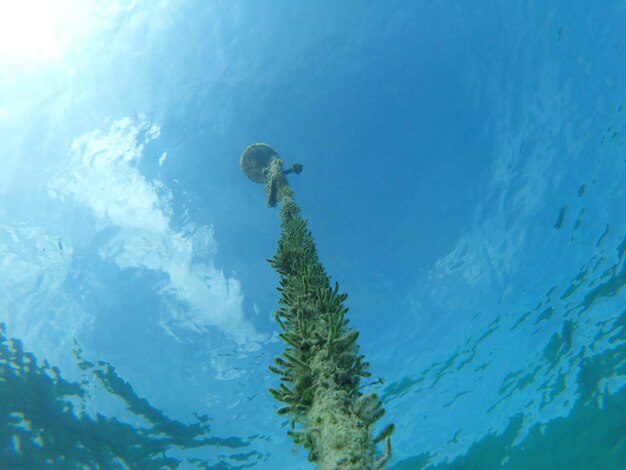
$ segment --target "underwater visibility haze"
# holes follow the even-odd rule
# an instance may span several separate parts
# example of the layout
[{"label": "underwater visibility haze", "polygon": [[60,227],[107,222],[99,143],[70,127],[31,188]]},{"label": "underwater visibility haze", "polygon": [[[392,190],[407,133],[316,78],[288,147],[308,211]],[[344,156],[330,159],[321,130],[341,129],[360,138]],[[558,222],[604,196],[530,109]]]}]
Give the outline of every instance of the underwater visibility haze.
[{"label": "underwater visibility haze", "polygon": [[626,464],[626,18],[626,1],[326,1],[31,0],[0,5],[0,468],[205,469],[387,468],[392,469],[624,469]]}]

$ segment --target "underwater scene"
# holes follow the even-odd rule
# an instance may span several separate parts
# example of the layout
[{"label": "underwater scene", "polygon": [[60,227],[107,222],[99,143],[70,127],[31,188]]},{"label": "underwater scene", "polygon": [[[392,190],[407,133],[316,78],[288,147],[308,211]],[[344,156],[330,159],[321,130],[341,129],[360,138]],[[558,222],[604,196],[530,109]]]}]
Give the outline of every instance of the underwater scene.
[{"label": "underwater scene", "polygon": [[26,0],[0,4],[0,469],[356,469],[431,470],[548,469],[626,469],[626,1],[542,1],[114,0]]}]

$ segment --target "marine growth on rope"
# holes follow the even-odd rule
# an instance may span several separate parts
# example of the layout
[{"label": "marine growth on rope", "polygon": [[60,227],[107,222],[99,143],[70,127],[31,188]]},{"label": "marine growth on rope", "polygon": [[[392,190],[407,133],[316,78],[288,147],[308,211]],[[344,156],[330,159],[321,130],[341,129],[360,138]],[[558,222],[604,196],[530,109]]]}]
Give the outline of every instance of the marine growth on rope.
[{"label": "marine growth on rope", "polygon": [[[350,328],[345,303],[348,295],[341,292],[338,283],[332,284],[318,257],[313,237],[294,199],[294,193],[285,176],[290,173],[300,174],[303,165],[295,164],[291,169],[283,170],[282,161],[271,147],[265,144],[253,144],[243,152],[240,163],[242,170],[252,181],[264,183],[268,206],[273,207],[279,205],[282,231],[276,254],[269,262],[279,275],[280,306],[274,316],[282,331],[279,335],[285,344],[285,350],[268,369],[279,376],[280,384],[268,391],[283,405],[276,412],[289,417],[292,427],[288,433],[296,443],[308,450],[308,458],[322,469],[366,469],[383,468],[391,455],[391,435],[394,429],[393,424],[386,425],[377,435],[373,435],[375,423],[385,414],[381,401],[375,393],[361,393],[361,378],[370,377],[369,364],[359,352],[358,340],[359,332]],[[377,443],[385,441],[385,452],[377,452]]]}]

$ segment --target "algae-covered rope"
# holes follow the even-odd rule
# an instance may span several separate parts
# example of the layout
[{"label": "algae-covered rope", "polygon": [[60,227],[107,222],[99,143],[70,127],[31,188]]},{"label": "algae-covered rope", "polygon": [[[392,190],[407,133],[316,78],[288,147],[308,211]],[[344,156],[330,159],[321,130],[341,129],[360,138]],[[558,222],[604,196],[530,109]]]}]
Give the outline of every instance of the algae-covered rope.
[{"label": "algae-covered rope", "polygon": [[[269,366],[270,371],[280,376],[280,386],[269,390],[276,399],[284,404],[277,412],[290,417],[291,429],[288,433],[296,443],[307,448],[309,461],[316,462],[320,469],[368,469],[383,468],[391,455],[390,437],[395,427],[390,423],[378,435],[373,436],[373,426],[384,414],[381,401],[376,394],[359,392],[361,379],[370,376],[369,364],[359,352],[357,341],[359,333],[349,327],[348,309],[344,304],[348,294],[341,293],[337,282],[333,287],[318,257],[313,237],[294,199],[294,193],[286,179],[281,161],[275,153],[269,157],[269,150],[261,149],[268,154],[262,170],[268,204],[271,208],[279,204],[282,232],[276,255],[269,262],[280,275],[280,307],[274,315],[282,331],[280,336],[286,345],[284,352],[275,359],[275,365]],[[384,454],[377,452],[376,445],[385,440]],[[302,170],[302,165],[297,165],[297,174]],[[244,170],[244,153],[241,164]]]}]

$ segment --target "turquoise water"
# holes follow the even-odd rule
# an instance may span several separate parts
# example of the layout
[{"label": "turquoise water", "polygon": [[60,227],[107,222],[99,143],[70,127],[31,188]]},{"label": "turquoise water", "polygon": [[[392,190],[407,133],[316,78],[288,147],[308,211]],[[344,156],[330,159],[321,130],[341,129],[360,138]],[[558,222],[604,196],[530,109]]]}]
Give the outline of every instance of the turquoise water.
[{"label": "turquoise water", "polygon": [[239,169],[239,154],[252,142],[269,142],[288,163],[301,162],[305,171],[290,179],[326,269],[348,294],[349,318],[374,374],[368,389],[379,394],[387,411],[381,425],[394,422],[392,469],[621,469],[626,456],[626,2],[364,2],[194,1],[85,2],[61,0],[6,7],[0,16],[0,310],[0,468],[313,468],[287,435],[290,425],[267,390],[278,383],[267,367],[283,349],[275,319],[278,277],[266,261],[274,255],[280,230],[277,210],[267,209],[262,187],[247,180]]}]

